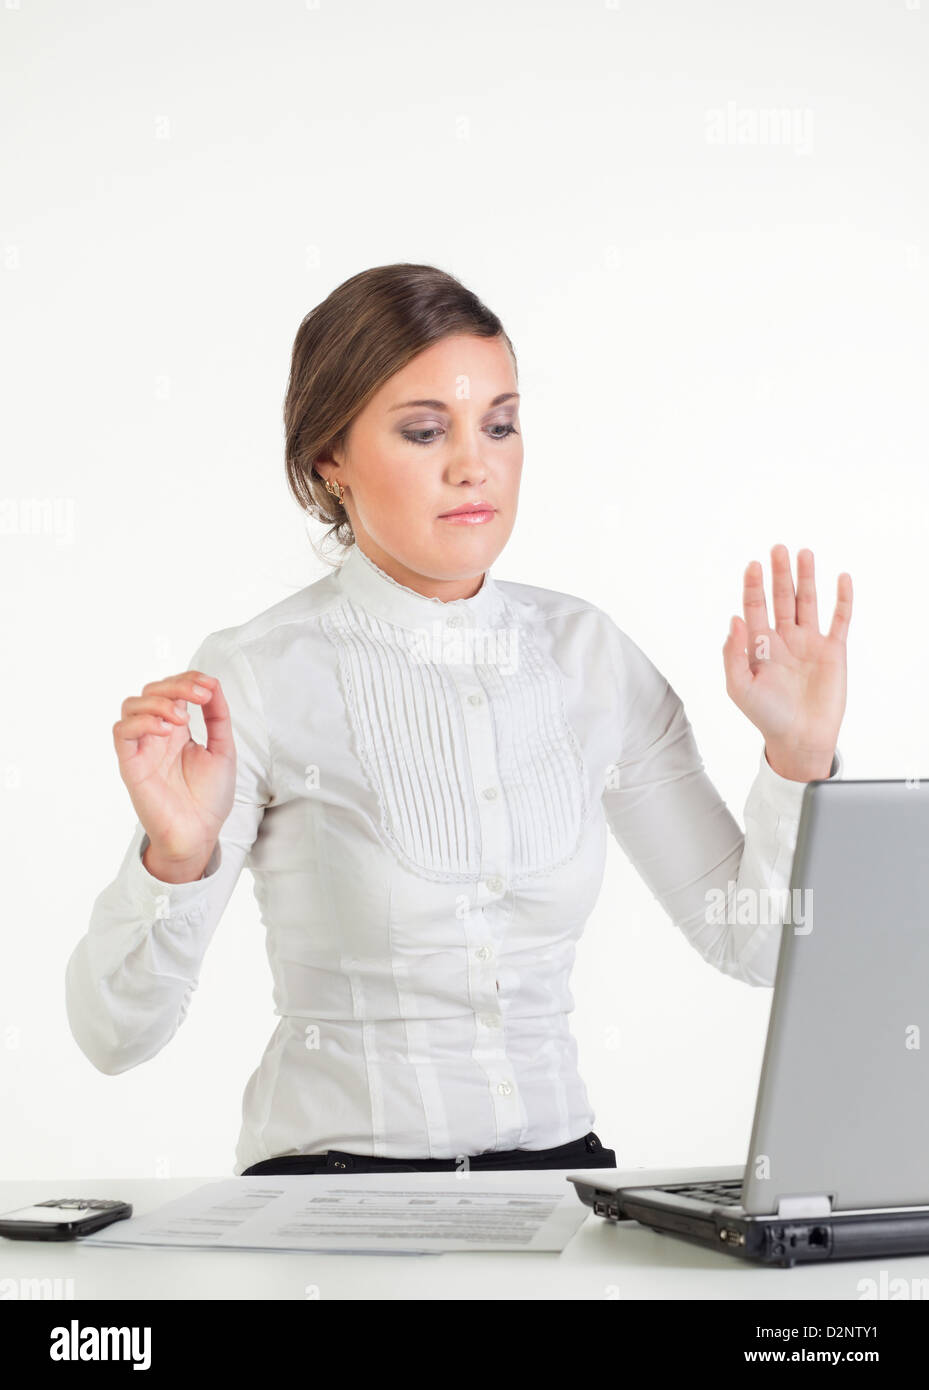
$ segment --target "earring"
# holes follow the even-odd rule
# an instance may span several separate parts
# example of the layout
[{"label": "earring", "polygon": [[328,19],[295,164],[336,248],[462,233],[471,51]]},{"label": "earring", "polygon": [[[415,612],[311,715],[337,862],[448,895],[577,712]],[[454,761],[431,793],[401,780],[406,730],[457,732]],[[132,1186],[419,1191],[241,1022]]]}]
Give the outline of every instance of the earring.
[{"label": "earring", "polygon": [[333,487],[329,479],[325,479],[324,484],[327,490],[334,496],[340,504],[343,502],[344,490],[338,482],[335,483],[335,487]]}]

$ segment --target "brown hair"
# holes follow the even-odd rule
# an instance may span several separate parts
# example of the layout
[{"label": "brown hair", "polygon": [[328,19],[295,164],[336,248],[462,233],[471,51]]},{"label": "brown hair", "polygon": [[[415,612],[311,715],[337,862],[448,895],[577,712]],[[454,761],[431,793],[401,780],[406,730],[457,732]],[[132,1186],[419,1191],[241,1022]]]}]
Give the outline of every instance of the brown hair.
[{"label": "brown hair", "polygon": [[284,402],[285,458],[289,488],[302,509],[331,527],[325,537],[333,536],[346,550],[355,542],[350,521],[344,506],[327,489],[314,464],[331,457],[331,450],[344,447],[351,423],[386,380],[427,347],[453,334],[468,333],[483,337],[502,336],[516,361],[514,349],[497,316],[455,277],[431,265],[398,263],[370,268],[344,281],[302,319],[293,346],[290,376]]}]

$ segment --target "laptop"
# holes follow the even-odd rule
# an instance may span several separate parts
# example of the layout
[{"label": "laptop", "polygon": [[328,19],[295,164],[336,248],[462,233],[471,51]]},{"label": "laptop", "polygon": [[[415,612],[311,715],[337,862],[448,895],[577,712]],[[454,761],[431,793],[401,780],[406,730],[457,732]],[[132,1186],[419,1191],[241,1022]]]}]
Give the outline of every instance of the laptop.
[{"label": "laptop", "polygon": [[929,782],[914,779],[813,781],[805,788],[749,1149],[741,1177],[635,1186],[604,1170],[568,1174],[582,1201],[607,1220],[631,1221],[749,1260],[786,1267],[814,1261],[929,1253]]}]

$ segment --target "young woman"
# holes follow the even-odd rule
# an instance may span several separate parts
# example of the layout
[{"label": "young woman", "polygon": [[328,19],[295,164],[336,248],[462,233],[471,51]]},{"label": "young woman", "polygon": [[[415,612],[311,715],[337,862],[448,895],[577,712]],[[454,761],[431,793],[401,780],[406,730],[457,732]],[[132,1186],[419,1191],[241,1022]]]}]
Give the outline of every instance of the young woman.
[{"label": "young woman", "polygon": [[[742,604],[723,649],[728,694],[765,737],[741,830],[707,777],[679,696],[633,641],[595,604],[573,595],[495,578],[492,569],[514,527],[523,458],[515,352],[497,317],[456,279],[430,266],[401,264],[372,268],[344,282],[300,324],[285,405],[287,472],[294,496],[346,548],[341,567],[240,625],[209,634],[183,673],[153,681],[125,700],[113,733],[120,768],[139,821],[118,875],[95,902],[89,927],[67,964],[67,1008],[76,1042],[102,1073],[118,1074],[156,1055],[183,1022],[208,945],[244,864],[251,870],[266,932],[278,1024],[245,1093],[235,1173],[616,1166],[597,1136],[568,1021],[574,948],[601,889],[607,826],[668,914],[710,965],[751,985],[772,985],[783,919],[708,910],[713,895],[787,889],[804,783],[838,774],[836,740],[846,700],[845,643],[852,607],[851,578],[842,574],[829,635],[818,630],[812,553],[800,551],[796,594],[785,547],[772,550],[774,629],[769,626],[760,564],[747,566]],[[206,743],[192,739],[188,703],[202,722]]]}]

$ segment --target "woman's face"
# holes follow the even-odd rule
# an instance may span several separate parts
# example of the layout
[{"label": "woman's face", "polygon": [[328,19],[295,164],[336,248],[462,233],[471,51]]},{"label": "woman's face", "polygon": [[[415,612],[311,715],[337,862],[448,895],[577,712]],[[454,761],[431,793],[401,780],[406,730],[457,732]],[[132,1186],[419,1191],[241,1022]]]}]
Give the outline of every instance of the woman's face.
[{"label": "woman's face", "polygon": [[[449,601],[474,594],[509,537],[514,524],[523,457],[515,367],[503,338],[488,339],[466,334],[444,339],[423,351],[385,383],[351,425],[344,452],[335,450],[332,461],[317,464],[319,475],[345,488],[343,500],[360,548],[391,577],[417,591]],[[446,513],[477,502],[490,510],[471,522],[448,520]]]}]

